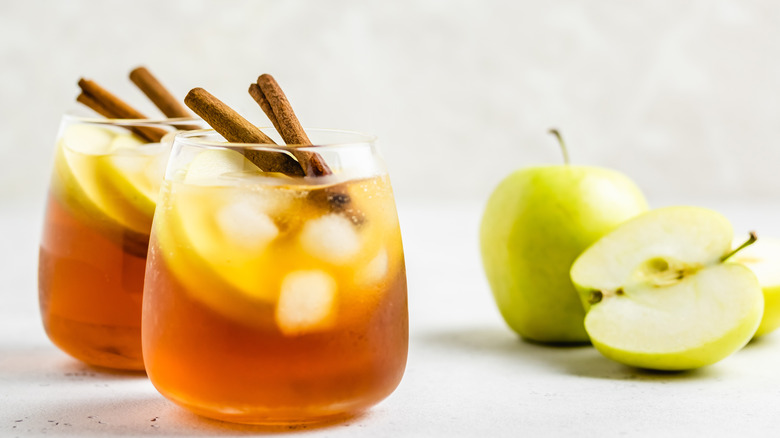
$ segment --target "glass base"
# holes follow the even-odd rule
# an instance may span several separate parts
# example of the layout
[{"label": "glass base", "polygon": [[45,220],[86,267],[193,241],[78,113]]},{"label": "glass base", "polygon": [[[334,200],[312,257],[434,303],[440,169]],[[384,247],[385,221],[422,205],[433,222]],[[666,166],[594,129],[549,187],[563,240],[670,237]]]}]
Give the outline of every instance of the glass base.
[{"label": "glass base", "polygon": [[268,408],[259,408],[255,406],[232,407],[196,404],[185,402],[168,394],[162,394],[167,398],[179,406],[194,414],[208,419],[226,422],[259,426],[265,426],[269,428],[290,428],[294,426],[306,426],[319,427],[346,421],[359,415],[369,407],[364,402],[317,407],[307,407],[283,409],[278,407]]},{"label": "glass base", "polygon": [[140,342],[141,335],[139,327],[120,327],[90,324],[69,320],[51,315],[46,322],[45,327],[49,339],[60,349],[71,356],[89,365],[116,370],[143,371],[144,367]]}]

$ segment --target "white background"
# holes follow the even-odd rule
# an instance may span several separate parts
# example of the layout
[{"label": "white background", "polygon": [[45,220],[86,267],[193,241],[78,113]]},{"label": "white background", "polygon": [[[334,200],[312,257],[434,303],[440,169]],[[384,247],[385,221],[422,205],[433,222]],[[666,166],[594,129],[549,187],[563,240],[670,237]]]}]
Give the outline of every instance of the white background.
[{"label": "white background", "polygon": [[126,77],[134,66],[145,64],[180,97],[195,85],[204,87],[260,124],[268,122],[246,92],[247,85],[263,72],[273,73],[286,91],[305,126],[362,130],[379,136],[399,198],[484,200],[500,179],[514,169],[534,163],[559,163],[560,153],[546,129],[558,126],[567,138],[574,162],[614,167],[630,175],[652,200],[696,203],[700,198],[771,199],[780,189],[776,169],[780,159],[780,3],[768,1],[706,0],[692,1],[461,1],[437,0],[363,1],[212,1],[200,0],[18,1],[0,0],[0,161],[0,200],[23,197],[41,198],[45,192],[59,117],[74,104],[79,76],[92,78],[153,115],[154,111]]}]

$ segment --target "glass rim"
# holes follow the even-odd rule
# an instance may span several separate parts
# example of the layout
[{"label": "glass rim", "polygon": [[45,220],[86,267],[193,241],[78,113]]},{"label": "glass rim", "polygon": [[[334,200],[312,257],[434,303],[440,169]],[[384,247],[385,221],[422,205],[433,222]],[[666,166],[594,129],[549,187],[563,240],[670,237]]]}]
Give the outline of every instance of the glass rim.
[{"label": "glass rim", "polygon": [[[349,148],[374,145],[378,138],[374,135],[350,130],[326,128],[304,128],[307,133],[321,132],[333,134],[339,134],[353,138],[345,141],[328,142],[321,143],[317,142],[311,145],[295,145],[260,143],[246,143],[212,140],[207,139],[206,135],[220,135],[215,129],[205,129],[191,130],[177,133],[173,144],[195,147],[222,148],[241,150],[248,149],[269,149],[285,151],[296,150],[316,150]],[[268,126],[258,126],[261,131],[269,130],[276,132],[274,127]]]},{"label": "glass rim", "polygon": [[198,116],[169,118],[163,117],[152,117],[131,119],[129,118],[108,118],[97,115],[91,116],[79,115],[72,111],[63,113],[63,121],[86,123],[102,125],[123,126],[156,125],[177,125],[197,123],[207,126],[205,121]]}]

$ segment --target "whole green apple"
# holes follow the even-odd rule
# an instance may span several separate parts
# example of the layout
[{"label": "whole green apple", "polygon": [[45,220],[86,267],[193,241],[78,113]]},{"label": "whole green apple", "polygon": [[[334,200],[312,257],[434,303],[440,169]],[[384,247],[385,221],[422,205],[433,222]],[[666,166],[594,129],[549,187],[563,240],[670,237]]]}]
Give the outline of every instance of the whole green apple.
[{"label": "whole green apple", "polygon": [[562,165],[527,168],[514,172],[501,182],[489,198],[481,223],[480,238],[483,265],[498,307],[507,324],[524,339],[546,343],[583,343],[589,340],[583,325],[585,312],[569,275],[571,265],[580,253],[602,236],[623,222],[648,209],[642,193],[632,181],[621,173],[610,169],[566,164]]}]

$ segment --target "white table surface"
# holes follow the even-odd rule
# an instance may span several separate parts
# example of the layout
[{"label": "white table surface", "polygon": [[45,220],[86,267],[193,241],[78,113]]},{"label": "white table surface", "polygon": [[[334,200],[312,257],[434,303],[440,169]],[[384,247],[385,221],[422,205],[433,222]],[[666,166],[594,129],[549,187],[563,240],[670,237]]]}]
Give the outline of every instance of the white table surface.
[{"label": "white table surface", "polygon": [[[283,429],[291,434],[313,436],[692,436],[778,436],[780,432],[780,333],[769,335],[718,364],[693,372],[672,374],[643,372],[607,360],[591,347],[546,347],[520,341],[501,321],[483,275],[478,252],[477,232],[482,203],[414,204],[399,205],[409,276],[410,352],[404,380],[391,396],[365,414],[336,425]],[[0,436],[104,436],[121,435],[200,436],[204,435],[243,436],[277,432],[281,430],[216,422],[192,415],[162,398],[143,374],[108,373],[87,367],[63,354],[47,340],[38,317],[36,271],[41,206],[33,201],[0,203]],[[780,209],[764,204],[719,204],[714,205],[732,219],[737,229],[756,228],[764,233],[780,236]]]}]

